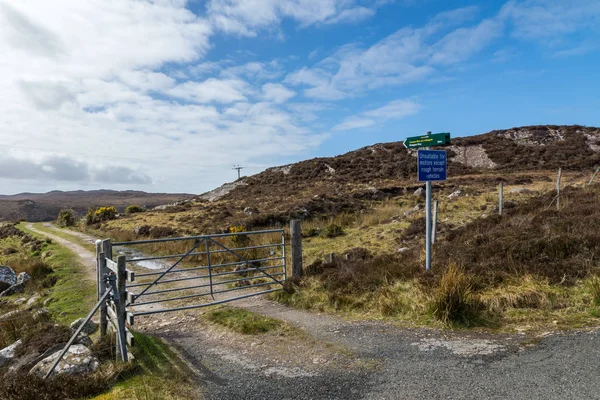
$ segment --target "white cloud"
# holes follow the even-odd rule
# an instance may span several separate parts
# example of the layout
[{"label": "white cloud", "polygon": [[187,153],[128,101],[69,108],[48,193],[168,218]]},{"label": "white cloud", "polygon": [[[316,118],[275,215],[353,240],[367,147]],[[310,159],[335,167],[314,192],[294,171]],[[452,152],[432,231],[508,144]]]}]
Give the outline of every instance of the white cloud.
[{"label": "white cloud", "polygon": [[[215,62],[203,61],[204,54],[211,46],[212,23],[186,9],[184,0],[129,1],[123,0],[93,0],[74,2],[68,0],[15,2],[0,0],[0,115],[0,141],[4,149],[0,177],[3,192],[25,187],[18,179],[31,180],[37,190],[87,188],[120,185],[150,190],[199,192],[210,189],[228,179],[232,161],[248,165],[297,154],[318,145],[325,137],[301,125],[302,116],[275,103],[291,97],[291,91],[276,83],[263,89],[262,80],[276,79],[282,68],[277,61],[235,64],[231,59]],[[267,95],[269,102],[262,102],[262,95]]]},{"label": "white cloud", "polygon": [[289,18],[295,20],[305,27],[313,24],[324,23],[328,24],[354,22],[367,18],[375,14],[375,10],[360,6],[355,6],[353,0],[211,0],[207,6],[209,17],[214,26],[221,31],[247,36],[256,36],[259,30],[277,29],[282,19]]},{"label": "white cloud", "polygon": [[283,103],[295,96],[296,94],[295,92],[287,88],[281,84],[269,83],[262,86],[262,95],[263,99],[267,101],[271,101],[277,103]]},{"label": "white cloud", "polygon": [[386,120],[395,119],[400,119],[417,113],[421,108],[420,104],[417,103],[412,100],[403,99],[399,99],[390,102],[381,107],[363,112],[358,116],[351,116],[346,118],[339,124],[333,127],[333,131],[341,131],[367,127]]}]

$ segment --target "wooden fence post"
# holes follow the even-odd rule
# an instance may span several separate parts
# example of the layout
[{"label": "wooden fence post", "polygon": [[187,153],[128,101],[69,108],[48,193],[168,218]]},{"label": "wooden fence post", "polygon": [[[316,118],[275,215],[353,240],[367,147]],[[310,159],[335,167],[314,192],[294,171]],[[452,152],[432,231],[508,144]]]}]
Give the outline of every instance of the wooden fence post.
[{"label": "wooden fence post", "polygon": [[[109,239],[101,241],[101,252],[103,255],[99,264],[98,276],[99,282],[99,290],[102,295],[106,290],[106,283],[104,280],[105,275],[108,273],[108,269],[106,266],[106,259],[112,259],[112,247]],[[100,333],[101,337],[105,336],[107,332],[108,324],[107,309],[107,305],[105,301],[100,307],[100,319],[99,323],[100,329]]]},{"label": "wooden fence post", "polygon": [[556,195],[557,201],[557,211],[561,210],[560,209],[560,191],[561,175],[562,169],[560,168],[558,169],[557,184],[557,197]]},{"label": "wooden fence post", "polygon": [[293,278],[297,277],[301,277],[303,275],[302,256],[302,245],[301,220],[292,220],[290,223],[291,247],[292,274]]},{"label": "wooden fence post", "polygon": [[591,185],[595,179],[600,170],[600,167],[597,167],[591,178],[588,183],[587,186]]},{"label": "wooden fence post", "polygon": [[433,208],[432,237],[432,244],[435,244],[436,238],[437,227],[438,211],[438,200],[435,200],[433,204]]},{"label": "wooden fence post", "polygon": [[119,301],[115,311],[117,315],[117,330],[116,334],[120,336],[117,341],[117,354],[120,355],[123,361],[127,361],[128,359],[127,351],[125,343],[126,343],[126,335],[125,331],[126,321],[126,304],[127,300],[126,287],[127,277],[126,260],[126,256],[120,254],[117,258],[117,263],[116,286],[119,296]]},{"label": "wooden fence post", "polygon": [[503,184],[504,183],[500,182],[499,187],[499,200],[498,211],[500,216],[502,216],[503,210]]}]

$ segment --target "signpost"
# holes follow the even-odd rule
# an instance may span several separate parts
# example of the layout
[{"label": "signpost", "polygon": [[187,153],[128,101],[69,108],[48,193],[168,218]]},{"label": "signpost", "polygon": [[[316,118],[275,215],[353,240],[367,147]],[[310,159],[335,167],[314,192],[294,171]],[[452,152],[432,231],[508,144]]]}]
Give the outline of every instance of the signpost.
[{"label": "signpost", "polygon": [[434,134],[430,134],[421,136],[410,137],[406,139],[403,143],[407,149],[427,147],[438,146],[444,146],[450,144],[450,133],[438,133]]},{"label": "signpost", "polygon": [[447,177],[447,155],[445,150],[432,150],[428,147],[435,146],[442,146],[450,144],[450,133],[439,133],[433,134],[429,133],[423,136],[409,137],[403,143],[407,149],[420,148],[426,148],[418,151],[417,156],[417,169],[419,182],[426,182],[426,270],[431,270],[432,242],[432,214],[431,210],[432,200],[432,181],[444,181]]}]

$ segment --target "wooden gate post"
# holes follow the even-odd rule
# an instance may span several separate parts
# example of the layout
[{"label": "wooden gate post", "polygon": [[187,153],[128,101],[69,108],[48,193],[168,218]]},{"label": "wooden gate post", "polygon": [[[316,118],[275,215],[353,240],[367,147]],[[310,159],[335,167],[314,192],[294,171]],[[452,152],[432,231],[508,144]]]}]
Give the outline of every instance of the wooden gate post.
[{"label": "wooden gate post", "polygon": [[301,220],[292,220],[290,223],[291,247],[292,274],[292,278],[299,277],[303,276],[302,255],[302,243],[301,224]]},{"label": "wooden gate post", "polygon": [[[104,278],[108,272],[108,269],[106,265],[106,259],[112,259],[112,247],[109,239],[101,241],[101,252],[102,256],[99,262],[98,267],[99,292],[101,295],[105,293],[106,289],[106,283],[104,280]],[[105,336],[107,332],[108,323],[107,310],[107,305],[105,301],[100,307],[100,319],[99,323],[100,327],[100,333],[101,337]]]}]

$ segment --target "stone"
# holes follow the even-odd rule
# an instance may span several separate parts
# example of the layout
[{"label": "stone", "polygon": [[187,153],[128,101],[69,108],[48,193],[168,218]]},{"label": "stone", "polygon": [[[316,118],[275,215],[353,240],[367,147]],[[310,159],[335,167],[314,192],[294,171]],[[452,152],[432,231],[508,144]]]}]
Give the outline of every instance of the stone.
[{"label": "stone", "polygon": [[22,272],[17,275],[17,284],[24,284],[29,281],[31,280],[31,276],[27,273],[26,272]]},{"label": "stone", "polygon": [[[90,334],[94,333],[98,328],[98,324],[91,320],[84,326],[82,332],[89,335]],[[81,318],[71,323],[70,328],[74,331],[78,329],[80,325],[84,322],[85,318]]]},{"label": "stone", "polygon": [[516,188],[512,188],[510,191],[511,194],[536,194],[537,192],[537,191],[530,189],[522,187],[514,187]]},{"label": "stone", "polygon": [[[90,350],[85,346],[81,344],[76,344],[71,346],[54,371],[53,374],[79,375],[93,372],[97,370],[100,364],[97,358],[93,356]],[[61,349],[39,362],[30,370],[30,374],[34,374],[43,377],[50,369],[61,353]]]},{"label": "stone", "polygon": [[0,292],[0,297],[3,297],[12,295],[18,293],[23,293],[24,291],[24,285],[22,284],[15,284],[4,290],[1,294]]},{"label": "stone", "polygon": [[412,194],[416,197],[425,198],[426,196],[426,192],[425,188],[422,187],[415,190],[416,191]]},{"label": "stone", "polygon": [[25,297],[21,298],[20,298],[13,303],[16,305],[20,305],[25,303],[29,300]]},{"label": "stone", "polygon": [[22,341],[18,339],[18,341],[7,347],[1,350],[0,351],[0,369],[3,368],[9,364],[12,359],[14,359],[17,347],[21,345]]},{"label": "stone", "polygon": [[247,207],[243,209],[244,214],[249,215],[258,214],[259,212],[259,210],[257,208],[253,207]]},{"label": "stone", "polygon": [[7,320],[17,316],[23,312],[19,310],[13,310],[15,311],[11,311],[2,315],[0,315],[0,322],[4,320]]},{"label": "stone", "polygon": [[83,333],[80,333],[76,339],[74,343],[77,344],[83,345],[89,348],[90,347],[93,345],[93,342],[91,338],[87,335]]},{"label": "stone", "polygon": [[460,190],[461,189],[457,190],[449,195],[448,196],[449,199],[452,199],[458,197],[463,192]]},{"label": "stone", "polygon": [[0,282],[4,282],[12,286],[16,284],[17,282],[17,276],[14,270],[11,268],[7,266],[1,266],[0,264]]},{"label": "stone", "polygon": [[46,320],[47,320],[50,314],[50,313],[46,308],[42,308],[38,310],[33,314],[33,318],[35,321]]},{"label": "stone", "polygon": [[149,235],[151,231],[151,227],[148,225],[144,225],[136,227],[134,231],[137,236],[147,236]]},{"label": "stone", "polygon": [[420,204],[416,204],[411,210],[405,212],[404,214],[405,216],[409,216],[422,209]]},{"label": "stone", "polygon": [[397,251],[399,253],[403,253],[410,250],[410,248],[406,247],[401,247],[403,248],[398,248]]},{"label": "stone", "polygon": [[26,304],[26,307],[29,309],[31,309],[34,305],[40,298],[40,296],[39,295],[35,295],[29,299]]}]

